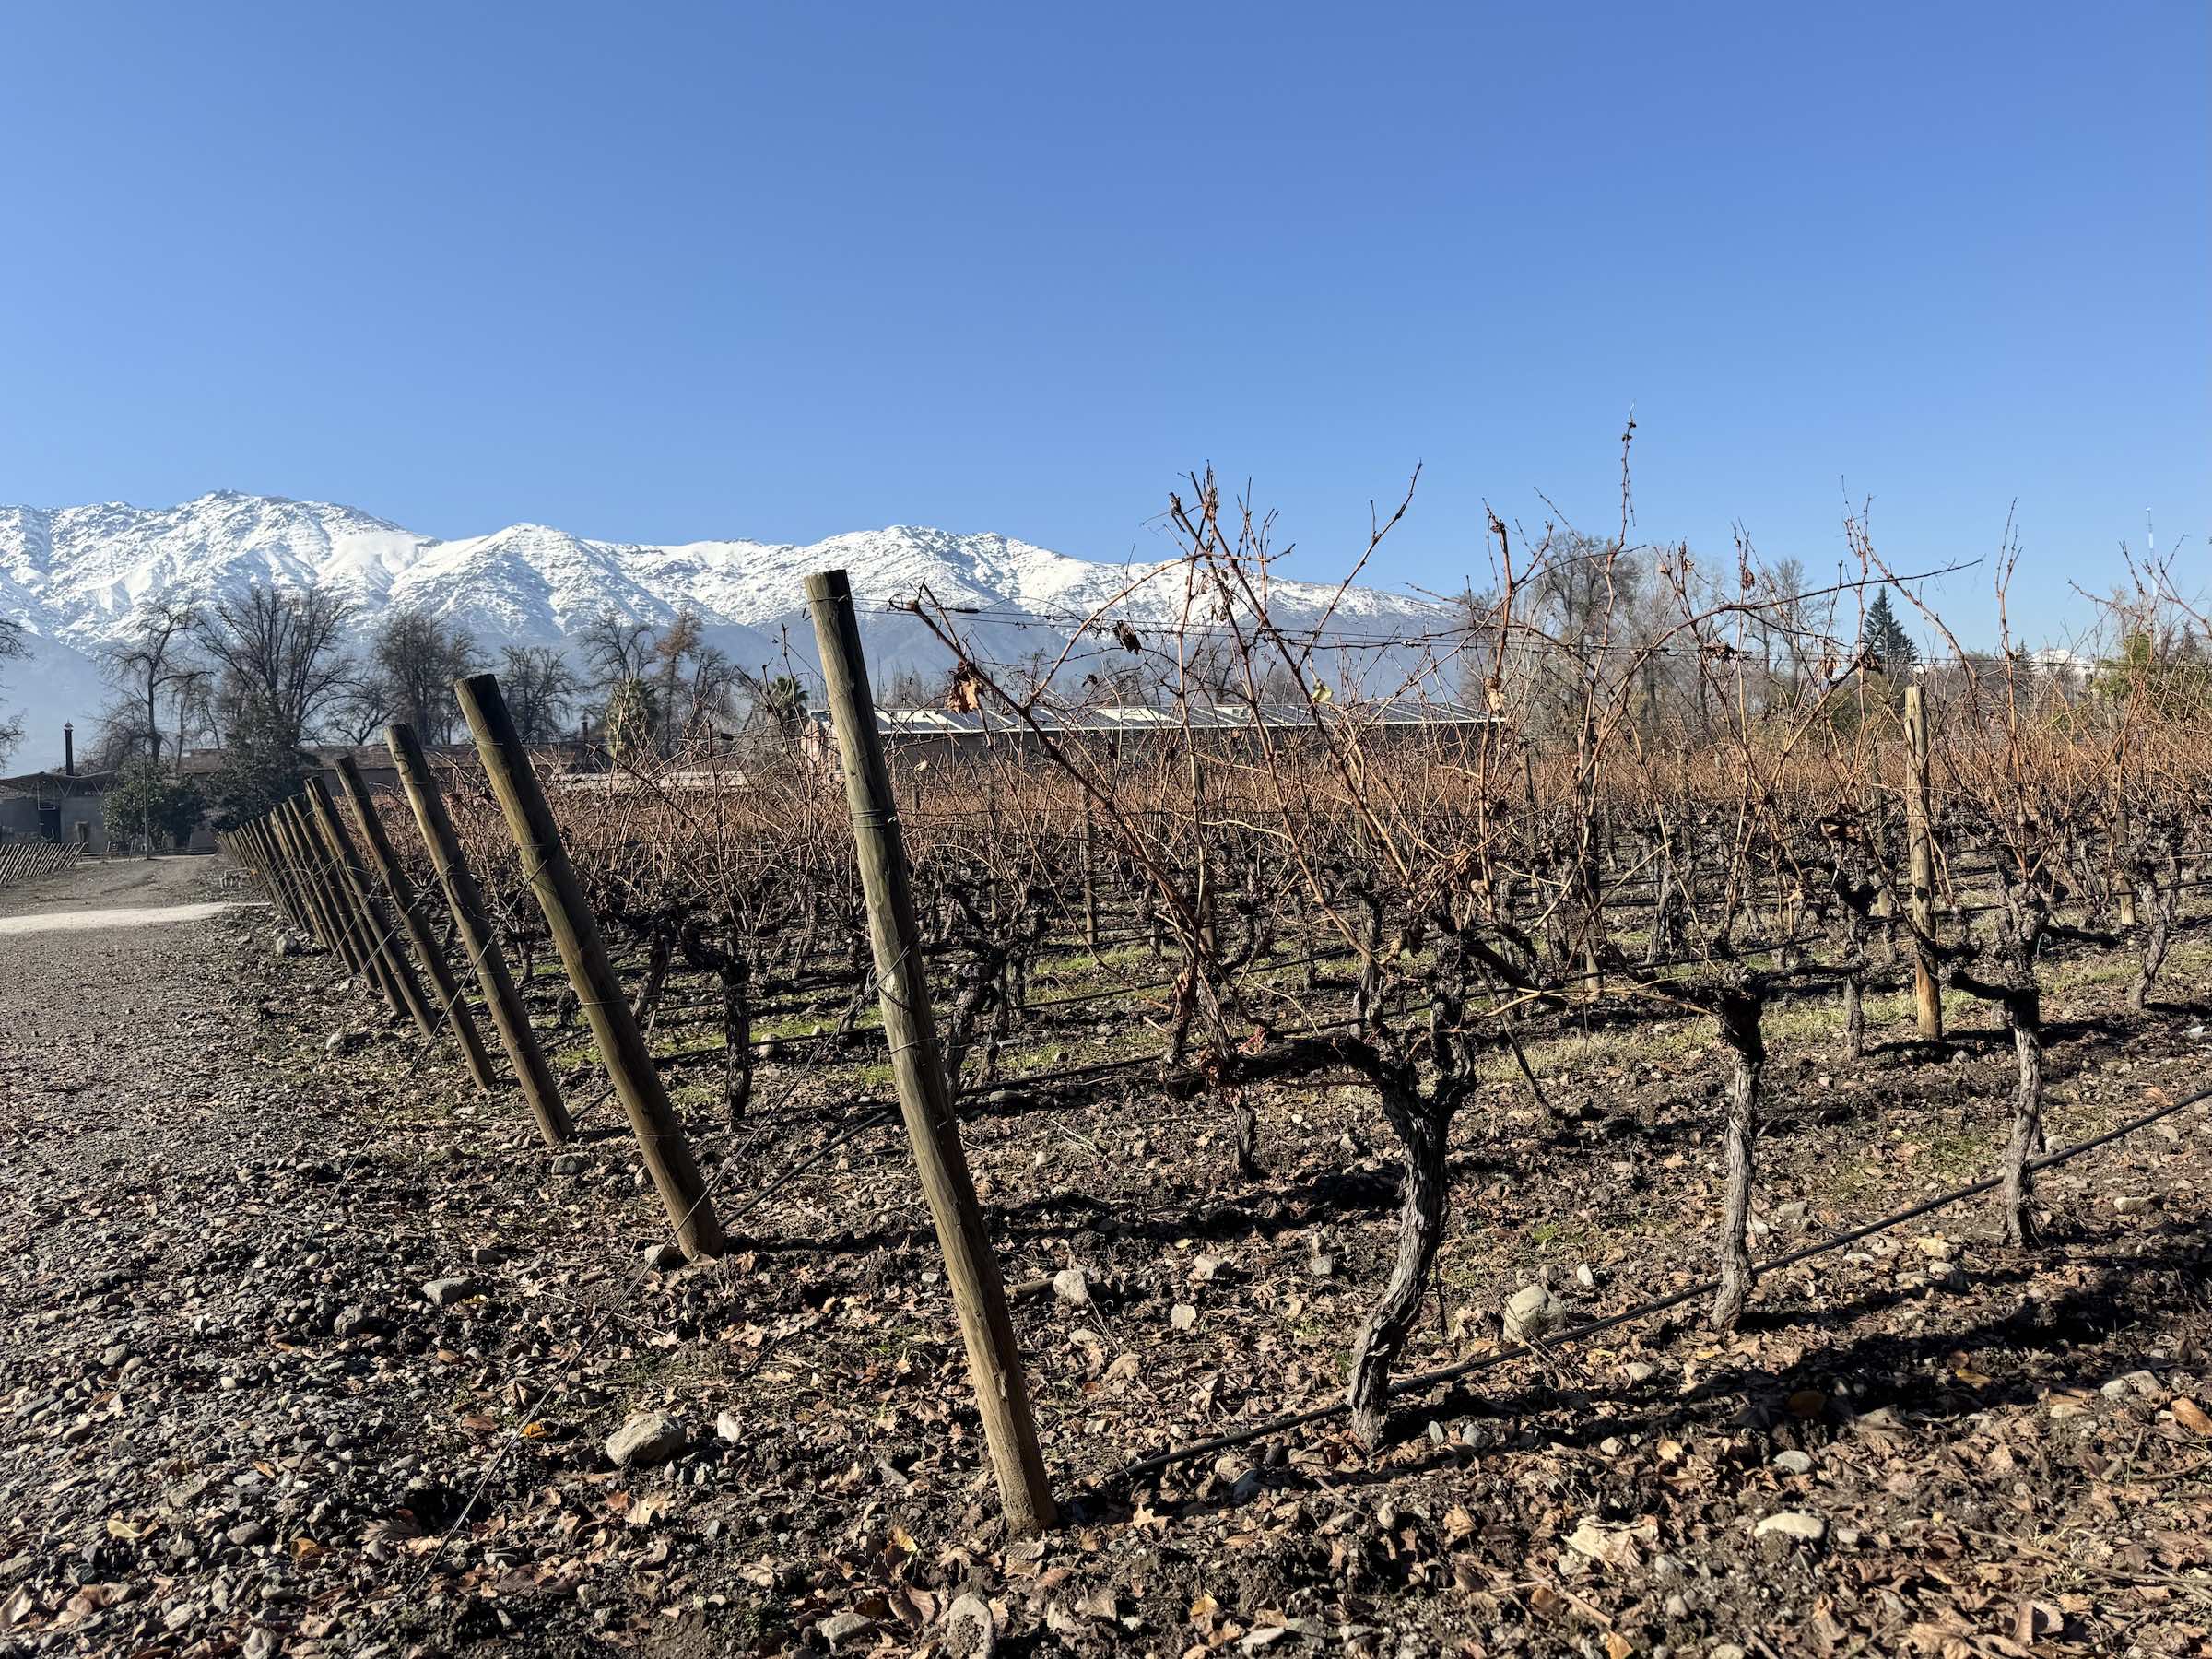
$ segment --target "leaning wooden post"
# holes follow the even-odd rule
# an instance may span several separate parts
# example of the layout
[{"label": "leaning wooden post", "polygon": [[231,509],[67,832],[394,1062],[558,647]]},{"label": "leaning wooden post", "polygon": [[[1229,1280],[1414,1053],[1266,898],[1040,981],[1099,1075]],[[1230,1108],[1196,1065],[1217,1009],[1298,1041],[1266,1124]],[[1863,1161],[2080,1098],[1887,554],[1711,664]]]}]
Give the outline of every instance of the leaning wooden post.
[{"label": "leaning wooden post", "polygon": [[681,1246],[690,1257],[718,1256],[725,1246],[721,1225],[652,1057],[613,968],[529,759],[491,674],[456,680],[455,693],[520,854],[525,874],[594,1036],[596,1045]]},{"label": "leaning wooden post", "polygon": [[320,861],[307,839],[305,818],[296,798],[288,798],[277,806],[271,820],[293,877],[305,899],[317,933],[324,947],[337,956],[352,978],[366,978],[364,965],[357,953],[350,934],[341,926],[324,872],[317,867]]},{"label": "leaning wooden post", "polygon": [[278,810],[273,807],[256,821],[255,828],[276,882],[290,895],[297,925],[309,939],[322,943],[320,921],[312,910],[303,885],[295,877],[288,854],[277,831]]},{"label": "leaning wooden post", "polygon": [[494,1024],[542,1136],[550,1145],[559,1146],[573,1138],[574,1131],[557,1082],[536,1038],[485,909],[478,887],[465,862],[436,784],[411,729],[403,724],[387,727],[386,737],[405,793],[447,900],[458,937],[472,964]]},{"label": "leaning wooden post", "polygon": [[367,851],[369,867],[396,910],[408,938],[431,980],[441,1010],[462,1049],[470,1076],[480,1091],[489,1092],[497,1087],[497,1077],[470,1011],[423,914],[423,902],[394,856],[380,816],[351,756],[340,756],[336,763],[341,783]]},{"label": "leaning wooden post", "polygon": [[281,922],[296,931],[300,930],[300,924],[288,894],[282,888],[265,845],[259,837],[257,820],[246,820],[223,838],[226,850],[251,873],[268,894]]},{"label": "leaning wooden post", "polygon": [[280,924],[289,924],[289,913],[251,838],[249,827],[242,825],[233,830],[217,832],[216,839],[218,851],[241,868],[252,884],[266,894]]},{"label": "leaning wooden post", "polygon": [[332,861],[332,884],[356,934],[358,945],[393,1010],[408,1015],[427,1041],[437,1033],[418,981],[397,950],[389,922],[371,894],[357,853],[338,819],[332,798],[319,773],[307,777],[305,797],[310,817]]},{"label": "leaning wooden post", "polygon": [[845,781],[871,935],[883,1023],[908,1135],[947,1266],[988,1446],[1010,1534],[1028,1537],[1053,1524],[1055,1514],[997,1262],[983,1227],[942,1064],[913,906],[897,805],[877,724],[847,573],[835,570],[806,577],[806,587]]},{"label": "leaning wooden post", "polygon": [[1915,995],[1919,1036],[1927,1041],[1939,1041],[1943,1033],[1941,996],[1932,945],[1935,928],[1934,866],[1931,827],[1929,730],[1921,686],[1912,684],[1904,689],[1904,723],[1908,754],[1906,802],[1911,888],[1910,912],[1915,944]]},{"label": "leaning wooden post", "polygon": [[349,835],[346,831],[324,781],[318,772],[306,779],[307,798],[325,837],[337,855],[336,877],[357,913],[371,959],[378,962],[401,1008],[408,1014],[426,1041],[434,1041],[439,1034],[437,1022],[420,983],[402,947],[395,927],[387,915]]},{"label": "leaning wooden post", "polygon": [[304,900],[275,843],[268,815],[264,815],[244,826],[244,839],[255,850],[264,877],[295,931],[312,939],[315,931]]},{"label": "leaning wooden post", "polygon": [[403,1006],[379,954],[370,947],[370,932],[344,882],[336,849],[332,845],[319,818],[302,794],[288,805],[303,863],[311,879],[316,883],[331,924],[358,978],[371,995],[380,998],[393,1014],[403,1012]]}]

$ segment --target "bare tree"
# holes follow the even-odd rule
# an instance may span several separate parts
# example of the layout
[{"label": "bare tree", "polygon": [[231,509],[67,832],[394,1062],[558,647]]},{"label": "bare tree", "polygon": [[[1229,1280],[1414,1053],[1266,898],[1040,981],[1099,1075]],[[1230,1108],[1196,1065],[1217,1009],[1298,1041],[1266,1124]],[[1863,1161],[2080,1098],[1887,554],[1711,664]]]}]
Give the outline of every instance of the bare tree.
[{"label": "bare tree", "polygon": [[653,656],[656,632],[653,625],[628,618],[610,607],[584,626],[575,636],[575,643],[596,684],[603,691],[642,677]]},{"label": "bare tree", "polygon": [[347,745],[358,747],[371,743],[381,730],[396,719],[406,718],[406,711],[390,677],[373,664],[362,671],[352,675],[324,717],[324,726]]},{"label": "bare tree", "polygon": [[375,630],[371,641],[371,659],[394,717],[405,719],[424,740],[441,745],[451,741],[459,712],[452,691],[453,682],[475,671],[479,660],[475,642],[465,629],[443,624],[424,611],[404,607],[390,614]]},{"label": "bare tree", "polygon": [[701,623],[696,613],[684,608],[659,636],[652,650],[655,687],[654,706],[660,723],[660,745],[665,751],[671,747],[683,724],[678,718],[683,698],[685,670],[705,648]]},{"label": "bare tree", "polygon": [[681,688],[679,734],[695,737],[708,735],[714,723],[733,720],[737,693],[742,684],[741,674],[727,654],[718,647],[702,643],[692,653],[689,675]]},{"label": "bare tree", "polygon": [[563,735],[569,712],[582,695],[585,685],[557,647],[508,647],[502,649],[500,677],[502,691],[521,738],[528,744],[553,742]]},{"label": "bare tree", "polygon": [[148,601],[134,617],[128,638],[107,652],[102,670],[123,700],[106,718],[106,738],[124,753],[142,747],[147,759],[159,765],[164,736],[160,713],[160,700],[206,671],[188,653],[197,618],[189,608]]},{"label": "bare tree", "polygon": [[[9,619],[0,618],[0,662],[24,655],[27,649],[23,642],[21,624]],[[0,760],[4,760],[21,740],[22,729],[19,720],[0,717]]]},{"label": "bare tree", "polygon": [[240,598],[223,600],[199,618],[193,633],[201,649],[219,666],[224,679],[222,702],[233,728],[250,715],[267,738],[297,748],[320,719],[342,700],[354,678],[353,665],[343,647],[345,630],[355,611],[342,596],[316,585],[281,592],[256,585]]}]

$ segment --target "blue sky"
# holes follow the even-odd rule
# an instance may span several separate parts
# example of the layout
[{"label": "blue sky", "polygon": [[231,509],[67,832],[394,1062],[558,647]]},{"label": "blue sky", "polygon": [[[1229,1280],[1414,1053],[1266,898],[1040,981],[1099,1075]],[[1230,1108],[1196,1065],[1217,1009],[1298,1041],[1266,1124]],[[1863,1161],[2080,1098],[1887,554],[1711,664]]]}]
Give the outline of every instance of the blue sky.
[{"label": "blue sky", "polygon": [[[1332,575],[1358,550],[1369,507],[1426,465],[1413,512],[1378,571],[1389,583],[1448,587],[1482,566],[1484,504],[1535,525],[1552,503],[1596,531],[1618,519],[1618,433],[1635,408],[1637,533],[1724,554],[1738,523],[1765,553],[1833,565],[1845,500],[1871,497],[1877,544],[1901,566],[1990,554],[2015,500],[2024,556],[2013,611],[2032,633],[2064,629],[2069,581],[2102,585],[2152,510],[2162,546],[2185,534],[2200,577],[2212,511],[2212,307],[2206,9],[2200,4],[1701,6],[125,6],[8,7],[0,159],[12,246],[0,266],[0,501],[170,503],[219,487],[352,502],[432,535],[470,535],[524,519],[611,538],[805,538],[898,522],[1002,532],[1091,558],[1163,552],[1154,518],[1181,472],[1212,462],[1278,511],[1300,575]],[[1980,575],[1951,600],[1978,633],[1988,606]]]}]

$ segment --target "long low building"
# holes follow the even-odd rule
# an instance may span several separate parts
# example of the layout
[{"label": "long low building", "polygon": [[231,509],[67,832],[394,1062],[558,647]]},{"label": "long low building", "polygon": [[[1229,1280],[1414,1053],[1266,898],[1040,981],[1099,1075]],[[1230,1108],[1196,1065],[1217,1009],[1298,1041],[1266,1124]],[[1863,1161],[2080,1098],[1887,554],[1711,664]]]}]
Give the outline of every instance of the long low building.
[{"label": "long low building", "polygon": [[[1388,745],[1425,737],[1448,741],[1492,724],[1495,717],[1461,702],[1397,699],[1340,703],[1216,704],[1170,708],[1132,705],[1034,710],[1027,719],[986,710],[875,709],[877,732],[894,762],[939,764],[1035,750],[1046,738],[1067,738],[1088,747],[1103,746],[1118,757],[1181,744],[1185,730],[1230,743],[1263,728],[1289,736],[1312,734],[1315,721],[1351,726],[1363,746]],[[799,738],[803,749],[824,768],[837,764],[835,739],[827,711],[811,711]]]}]

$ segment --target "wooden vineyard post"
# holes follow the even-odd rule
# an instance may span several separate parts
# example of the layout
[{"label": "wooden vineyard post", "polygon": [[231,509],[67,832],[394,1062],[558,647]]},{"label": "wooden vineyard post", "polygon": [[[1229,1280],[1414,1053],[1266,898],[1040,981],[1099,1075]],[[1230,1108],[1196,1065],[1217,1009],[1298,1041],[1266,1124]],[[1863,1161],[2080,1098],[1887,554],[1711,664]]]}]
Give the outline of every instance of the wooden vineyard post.
[{"label": "wooden vineyard post", "polygon": [[[364,965],[356,953],[351,936],[339,924],[324,878],[305,838],[304,819],[296,799],[287,799],[275,809],[271,820],[280,847],[306,903],[316,932],[324,947],[335,954],[352,977],[366,978]],[[369,982],[371,991],[379,989],[373,981]]]},{"label": "wooden vineyard post", "polygon": [[1083,805],[1084,814],[1081,837],[1082,924],[1086,947],[1095,953],[1098,948],[1098,923],[1094,838],[1094,808],[1089,794],[1086,791]]},{"label": "wooden vineyard post", "polygon": [[1930,751],[1929,732],[1922,688],[1912,684],[1904,689],[1904,723],[1908,754],[1906,802],[1909,848],[1910,912],[1915,945],[1915,998],[1919,1036],[1926,1041],[1939,1041],[1943,1034],[1941,994],[1932,947],[1935,927],[1934,877],[1930,798]]},{"label": "wooden vineyard post", "polygon": [[275,811],[273,807],[249,825],[249,832],[260,847],[273,883],[287,895],[295,927],[311,941],[322,939],[318,921],[309,908],[304,891],[295,878],[275,830]]},{"label": "wooden vineyard post", "polygon": [[489,1092],[497,1087],[497,1077],[471,1013],[422,912],[423,902],[398,865],[378,813],[352,757],[341,755],[336,763],[343,789],[367,850],[369,866],[399,914],[402,926],[431,981],[447,1020],[461,1048],[473,1080],[480,1091]]},{"label": "wooden vineyard post", "polygon": [[318,936],[315,920],[308,906],[305,894],[276,841],[270,814],[265,814],[250,827],[253,837],[260,848],[273,884],[283,896],[296,929],[310,939]]},{"label": "wooden vineyard post", "polygon": [[345,883],[337,851],[331,843],[326,830],[304,794],[289,804],[302,855],[318,887],[333,928],[357,974],[394,1015],[405,1010],[380,954],[371,948],[371,933]]},{"label": "wooden vineyard post", "polygon": [[1010,1534],[1030,1537],[1054,1524],[1055,1514],[996,1259],[985,1233],[941,1059],[893,788],[877,727],[854,608],[845,571],[833,571],[806,577],[806,587],[842,767],[869,923],[883,1021],[905,1124],[945,1261],[966,1346],[972,1382]]},{"label": "wooden vineyard post", "polygon": [[[2127,794],[2124,753],[2125,732],[2124,728],[2115,743],[2113,754],[2113,862],[2116,874],[2118,922],[2122,928],[2134,928],[2137,920],[2133,863],[2130,851],[2131,827]],[[2115,708],[2112,716],[2115,723],[2125,722],[2125,712]]]},{"label": "wooden vineyard post", "polygon": [[459,940],[474,969],[496,1030],[541,1135],[548,1145],[559,1146],[573,1139],[574,1131],[557,1081],[544,1055],[485,910],[480,891],[466,864],[437,786],[410,727],[396,724],[387,728],[386,738],[405,793],[444,892]]},{"label": "wooden vineyard post", "polygon": [[359,858],[336,813],[335,804],[320,774],[306,779],[307,799],[314,818],[335,859],[335,879],[361,932],[364,951],[387,986],[394,1006],[410,1017],[426,1041],[434,1041],[439,1032],[419,982],[397,940],[395,930],[371,889]]},{"label": "wooden vineyard post", "polygon": [[265,879],[292,928],[302,935],[313,936],[315,931],[304,902],[275,845],[267,814],[242,826],[240,835],[253,852]]},{"label": "wooden vineyard post", "polygon": [[615,1088],[627,1112],[642,1158],[686,1254],[694,1258],[720,1256],[725,1245],[721,1225],[652,1056],[612,966],[524,747],[512,724],[494,676],[480,675],[455,681],[454,689],[520,856],[526,878],[541,909]]},{"label": "wooden vineyard post", "polygon": [[287,900],[277,888],[274,875],[267,865],[253,835],[253,826],[248,822],[218,836],[218,848],[247,873],[254,884],[266,893],[280,924],[297,927]]}]

